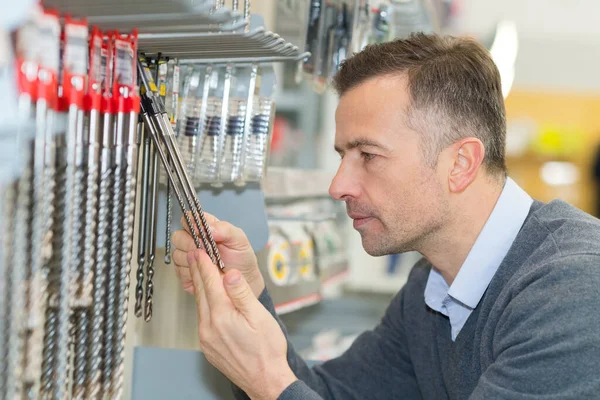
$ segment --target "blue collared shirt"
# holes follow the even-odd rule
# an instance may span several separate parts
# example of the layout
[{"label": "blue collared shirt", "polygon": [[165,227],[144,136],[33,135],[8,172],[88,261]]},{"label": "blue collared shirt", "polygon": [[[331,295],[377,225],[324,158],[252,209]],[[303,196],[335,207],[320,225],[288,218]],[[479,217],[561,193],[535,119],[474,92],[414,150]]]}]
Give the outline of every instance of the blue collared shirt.
[{"label": "blue collared shirt", "polygon": [[507,178],[504,188],[491,214],[466,258],[450,288],[439,271],[435,267],[431,269],[425,289],[425,302],[430,308],[447,316],[450,320],[452,340],[454,341],[470,315],[477,306],[502,261],[508,252],[522,226],[529,212],[533,199],[511,179]]}]

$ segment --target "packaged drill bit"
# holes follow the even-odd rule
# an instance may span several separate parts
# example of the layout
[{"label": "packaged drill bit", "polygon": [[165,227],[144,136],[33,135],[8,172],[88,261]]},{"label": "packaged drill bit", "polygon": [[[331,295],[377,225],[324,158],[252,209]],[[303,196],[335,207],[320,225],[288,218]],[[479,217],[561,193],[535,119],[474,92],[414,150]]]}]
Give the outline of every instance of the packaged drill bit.
[{"label": "packaged drill bit", "polygon": [[212,67],[200,66],[195,66],[186,78],[183,90],[183,98],[181,106],[181,111],[176,129],[178,144],[186,167],[193,178],[197,162],[197,157],[199,156],[203,130],[203,122],[206,114],[208,95],[210,89],[208,84],[212,71]]}]

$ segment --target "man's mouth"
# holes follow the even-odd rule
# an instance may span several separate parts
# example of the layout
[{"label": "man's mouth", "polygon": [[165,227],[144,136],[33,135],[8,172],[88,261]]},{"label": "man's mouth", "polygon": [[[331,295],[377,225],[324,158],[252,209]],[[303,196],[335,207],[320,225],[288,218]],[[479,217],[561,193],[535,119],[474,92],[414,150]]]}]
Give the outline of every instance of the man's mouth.
[{"label": "man's mouth", "polygon": [[357,229],[362,226],[366,224],[371,220],[374,218],[370,216],[354,213],[350,213],[348,214],[351,219],[353,219],[353,225],[354,229]]}]

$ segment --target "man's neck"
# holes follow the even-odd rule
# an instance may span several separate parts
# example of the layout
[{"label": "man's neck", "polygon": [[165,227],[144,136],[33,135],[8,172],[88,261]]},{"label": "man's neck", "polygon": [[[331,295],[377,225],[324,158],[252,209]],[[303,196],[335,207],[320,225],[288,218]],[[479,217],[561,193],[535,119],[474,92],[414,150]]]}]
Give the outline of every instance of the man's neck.
[{"label": "man's neck", "polygon": [[424,243],[420,252],[443,276],[448,285],[451,285],[476,241],[479,235],[490,216],[500,196],[504,185],[484,179],[472,183],[464,192],[457,195],[451,204],[451,210],[448,220],[440,230],[433,235]]}]

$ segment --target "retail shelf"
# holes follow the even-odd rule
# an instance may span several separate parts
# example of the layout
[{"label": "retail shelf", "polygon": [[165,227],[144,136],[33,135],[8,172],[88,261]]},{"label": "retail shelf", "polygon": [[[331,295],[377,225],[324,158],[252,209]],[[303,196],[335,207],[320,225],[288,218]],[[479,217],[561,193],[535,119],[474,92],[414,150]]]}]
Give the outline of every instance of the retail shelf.
[{"label": "retail shelf", "polygon": [[219,63],[242,62],[298,61],[307,57],[311,53],[303,52],[296,46],[287,42],[277,34],[267,30],[261,26],[252,28],[247,32],[231,32],[209,33],[202,32],[172,33],[140,33],[139,38],[139,49],[149,55],[161,52],[166,56],[178,57],[184,63]]},{"label": "retail shelf", "polygon": [[329,197],[328,192],[334,173],[330,171],[270,167],[263,183],[263,187],[265,194],[266,200],[286,199],[320,197]]},{"label": "retail shelf", "polygon": [[85,16],[91,25],[96,25],[105,30],[131,31],[134,27],[141,33],[219,31],[229,31],[242,28],[247,24],[247,20],[239,13],[225,7],[219,8],[214,8],[214,1],[197,1],[193,2],[175,1],[104,1],[46,0],[45,5],[50,8],[55,8],[64,13],[79,17]]}]

